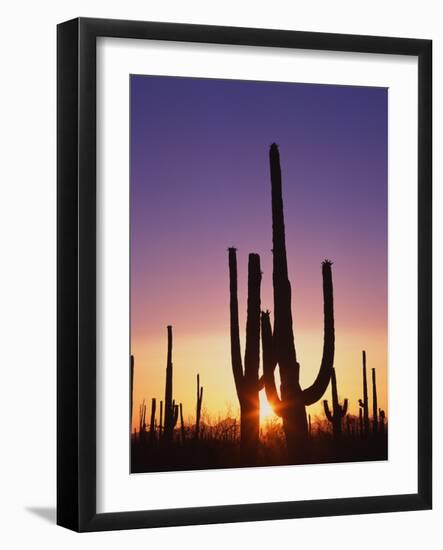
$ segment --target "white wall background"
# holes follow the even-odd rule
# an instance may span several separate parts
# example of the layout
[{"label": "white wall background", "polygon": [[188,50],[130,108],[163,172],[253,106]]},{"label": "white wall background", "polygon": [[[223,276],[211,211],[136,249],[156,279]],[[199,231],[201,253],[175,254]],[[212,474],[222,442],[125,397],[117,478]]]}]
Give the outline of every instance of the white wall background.
[{"label": "white wall background", "polygon": [[[440,418],[443,411],[439,400],[443,378],[438,369],[441,360],[440,341],[443,300],[438,280],[442,280],[442,250],[440,242],[443,226],[437,215],[443,209],[443,193],[439,184],[443,175],[443,163],[439,154],[443,149],[443,36],[442,15],[438,0],[390,2],[375,0],[366,3],[341,0],[242,1],[172,0],[154,2],[102,0],[51,2],[47,0],[6,3],[2,8],[0,112],[0,190],[0,251],[2,262],[0,275],[0,544],[7,549],[35,547],[93,548],[100,544],[110,549],[133,545],[192,548],[239,548],[241,544],[270,550],[275,544],[315,548],[325,545],[330,549],[356,547],[363,549],[402,547],[440,548],[442,543],[443,491],[438,465],[443,461]],[[78,535],[55,526],[55,252],[56,51],[55,28],[57,23],[80,15],[85,16],[293,29],[300,30],[430,38],[434,40],[434,203],[435,220],[434,361],[435,429],[434,469],[435,509],[431,512],[423,512],[330,518]]]}]

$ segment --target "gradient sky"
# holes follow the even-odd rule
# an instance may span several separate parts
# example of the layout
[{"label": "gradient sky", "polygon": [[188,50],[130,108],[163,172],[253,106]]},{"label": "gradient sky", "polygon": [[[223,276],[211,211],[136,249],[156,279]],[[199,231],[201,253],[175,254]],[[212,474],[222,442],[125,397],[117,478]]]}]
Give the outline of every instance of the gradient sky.
[{"label": "gradient sky", "polygon": [[[336,367],[339,395],[350,398],[350,413],[358,414],[357,400],[361,395],[361,349],[367,350],[368,368],[377,368],[379,406],[387,409],[387,89],[377,88],[148,76],[130,76],[131,109],[131,345],[135,360],[134,403],[134,425],[138,424],[138,405],[142,399],[163,398],[166,360],[166,324],[174,325],[174,399],[183,403],[185,418],[195,416],[195,374],[199,371],[204,389],[203,408],[212,416],[237,413],[238,405],[230,364],[228,246],[237,246],[240,320],[243,353],[246,306],[247,261],[249,251],[260,253],[263,274],[262,287],[262,309],[273,309],[271,192],[268,162],[269,144],[278,143],[281,157],[288,261],[292,293],[295,338],[303,388],[314,380],[320,364],[323,338],[321,262],[325,257],[334,261],[333,270],[336,332]],[[320,412],[318,404],[309,409],[314,414]],[[263,412],[268,413],[262,394]],[[331,399],[329,388],[324,398]]]}]

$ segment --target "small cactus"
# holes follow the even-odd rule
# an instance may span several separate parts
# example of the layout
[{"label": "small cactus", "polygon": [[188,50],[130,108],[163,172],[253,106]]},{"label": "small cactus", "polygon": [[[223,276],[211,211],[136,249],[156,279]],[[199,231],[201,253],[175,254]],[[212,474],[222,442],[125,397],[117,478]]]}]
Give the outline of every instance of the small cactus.
[{"label": "small cactus", "polygon": [[161,439],[163,435],[163,402],[161,399],[160,404],[160,414],[159,433],[159,439]]},{"label": "small cactus", "polygon": [[359,404],[363,411],[363,430],[362,434],[366,436],[369,434],[369,414],[368,393],[367,382],[366,359],[366,352],[364,349],[362,352],[362,357],[363,365],[362,369],[363,383],[363,399],[359,399]]},{"label": "small cactus", "polygon": [[385,432],[385,411],[381,409],[379,409],[379,415],[380,433],[383,435]]},{"label": "small cactus", "polygon": [[164,418],[164,436],[165,440],[171,442],[173,438],[174,428],[176,425],[178,417],[178,407],[172,397],[173,395],[173,374],[172,351],[173,340],[172,339],[172,326],[168,325],[167,328],[168,343],[167,350],[167,359],[166,374],[165,395]]},{"label": "small cactus", "polygon": [[376,378],[376,373],[375,368],[372,368],[372,378],[373,400],[373,432],[374,434],[378,432],[378,428],[377,399]]},{"label": "small cactus", "polygon": [[201,413],[203,393],[203,386],[200,387],[200,381],[199,374],[197,374],[197,387],[196,414],[195,436],[195,440],[199,438],[200,426]]},{"label": "small cactus", "polygon": [[342,433],[342,419],[346,416],[348,407],[348,399],[344,399],[343,404],[344,405],[340,405],[338,399],[337,387],[335,370],[333,367],[331,376],[332,398],[332,404],[333,408],[331,413],[329,408],[328,401],[324,400],[323,402],[325,414],[329,422],[331,422],[333,427],[333,434],[336,439],[340,438]]},{"label": "small cactus", "polygon": [[144,437],[146,430],[146,405],[144,399],[143,401],[139,407],[139,436],[140,440],[144,439]]},{"label": "small cactus", "polygon": [[180,418],[180,424],[181,434],[182,444],[186,443],[185,442],[185,429],[183,417],[183,407],[181,402],[179,406]]},{"label": "small cactus", "polygon": [[149,432],[150,436],[150,440],[153,441],[155,440],[155,425],[156,405],[156,399],[152,397],[151,408],[150,428]]}]

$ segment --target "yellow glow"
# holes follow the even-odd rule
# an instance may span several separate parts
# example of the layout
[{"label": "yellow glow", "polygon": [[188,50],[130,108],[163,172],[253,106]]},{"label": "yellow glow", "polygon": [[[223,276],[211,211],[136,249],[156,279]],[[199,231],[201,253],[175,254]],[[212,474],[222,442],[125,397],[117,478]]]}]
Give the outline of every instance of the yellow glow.
[{"label": "yellow glow", "polygon": [[[204,389],[202,414],[204,419],[211,421],[228,416],[239,417],[239,405],[231,370],[229,333],[210,333],[192,334],[186,333],[185,327],[176,326],[174,330],[173,357],[173,397],[177,403],[182,403],[185,423],[193,423],[195,418],[196,396],[196,374],[200,373],[200,382]],[[370,414],[372,415],[372,391],[371,368],[376,367],[378,400],[378,407],[384,409],[387,417],[387,335],[382,331],[371,330],[353,331],[346,330],[338,325],[336,329],[336,345],[335,362],[339,399],[349,398],[349,414],[358,415],[358,399],[362,397],[362,374],[361,351],[366,348]],[[132,339],[132,351],[135,357],[133,428],[139,428],[139,404],[145,399],[149,415],[151,398],[157,397],[157,422],[159,413],[159,401],[164,399],[165,370],[166,366],[166,326],[163,335],[141,340]],[[297,358],[301,366],[300,381],[302,388],[309,386],[315,379],[321,362],[322,344],[322,331],[320,327],[317,332],[298,331],[296,340]],[[263,389],[260,393],[260,410],[262,423],[274,416]],[[306,409],[313,416],[324,417],[322,401],[326,399],[331,400],[330,386],[320,401]],[[276,381],[279,389],[278,369],[276,369]]]}]

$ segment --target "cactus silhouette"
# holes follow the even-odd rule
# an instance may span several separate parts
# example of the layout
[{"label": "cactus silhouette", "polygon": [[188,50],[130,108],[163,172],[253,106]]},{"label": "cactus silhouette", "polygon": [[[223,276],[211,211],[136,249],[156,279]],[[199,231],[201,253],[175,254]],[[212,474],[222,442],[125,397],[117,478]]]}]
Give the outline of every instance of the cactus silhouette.
[{"label": "cactus silhouette", "polygon": [[179,406],[180,420],[180,424],[181,434],[182,444],[184,444],[185,440],[185,429],[183,417],[183,407],[181,402]]},{"label": "cactus silhouette", "polygon": [[195,437],[197,440],[199,437],[200,427],[201,411],[202,405],[203,391],[203,387],[200,387],[200,381],[199,374],[197,374],[197,385],[196,414]]},{"label": "cactus silhouette", "polygon": [[144,399],[143,401],[139,407],[139,437],[140,439],[144,439],[144,437],[146,429],[146,405]]},{"label": "cactus silhouette", "polygon": [[173,395],[173,374],[172,351],[173,342],[172,331],[172,326],[168,325],[167,330],[168,341],[167,350],[166,382],[165,387],[164,426],[164,437],[166,441],[172,441],[174,428],[177,422],[178,416],[178,407],[172,397]]},{"label": "cactus silhouette", "polygon": [[259,378],[260,344],[260,290],[261,280],[260,257],[256,254],[249,254],[248,265],[248,285],[245,356],[244,361],[244,369],[241,354],[237,289],[237,266],[236,249],[232,247],[228,249],[229,261],[230,293],[230,325],[231,347],[231,361],[236,390],[240,405],[240,436],[242,455],[246,462],[254,462],[257,454],[259,435],[259,398],[260,382]]},{"label": "cactus silhouette", "polygon": [[156,399],[152,397],[151,406],[151,407],[150,429],[149,430],[150,440],[153,441],[155,440],[155,425],[156,405]]},{"label": "cactus silhouette", "polygon": [[333,406],[332,411],[330,411],[327,399],[323,401],[325,414],[329,422],[331,422],[333,427],[333,434],[336,439],[340,438],[342,434],[342,419],[346,416],[348,407],[348,399],[344,399],[342,407],[339,403],[338,396],[336,378],[335,370],[333,367],[331,377],[332,399],[332,404]]},{"label": "cactus silhouette", "polygon": [[[274,328],[272,333],[269,312],[262,312],[262,335],[264,378],[267,398],[275,413],[282,417],[289,457],[294,459],[306,449],[308,430],[305,407],[314,403],[321,399],[329,383],[334,359],[335,343],[331,262],[326,259],[322,264],[324,313],[324,332],[323,355],[319,371],[315,380],[311,386],[303,390],[300,385],[299,378],[300,365],[297,361],[294,340],[291,304],[291,286],[288,276],[280,162],[279,152],[276,143],[270,146],[270,164],[272,195],[273,272],[274,310]],[[277,363],[279,367],[281,384],[281,395],[279,398],[275,384],[274,373]]]},{"label": "cactus silhouette", "polygon": [[362,400],[359,400],[359,432],[361,437],[363,437],[364,433],[363,414],[363,405]]},{"label": "cactus silhouette", "polygon": [[160,404],[160,412],[159,431],[159,439],[161,439],[163,435],[163,402],[161,399]]},{"label": "cactus silhouette", "polygon": [[376,377],[376,373],[375,368],[372,368],[372,380],[373,402],[373,433],[377,433],[378,431],[378,417],[377,410],[378,412],[377,403],[377,398]]},{"label": "cactus silhouette", "polygon": [[311,435],[312,429],[311,420],[311,416],[312,415],[308,414],[308,433],[310,437]]},{"label": "cactus silhouette", "polygon": [[363,364],[362,368],[363,384],[363,399],[359,399],[359,404],[363,411],[363,433],[366,437],[369,433],[369,411],[368,396],[367,381],[366,358],[366,352],[364,349],[362,352],[362,360]]},{"label": "cactus silhouette", "polygon": [[381,409],[379,409],[379,417],[380,421],[379,422],[380,432],[383,436],[385,432],[385,411]]}]

